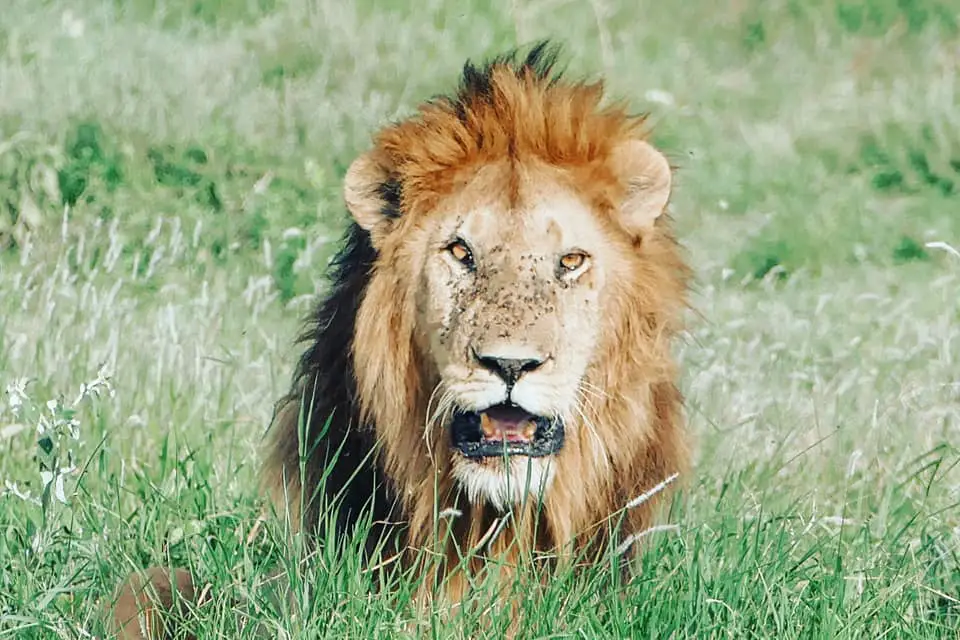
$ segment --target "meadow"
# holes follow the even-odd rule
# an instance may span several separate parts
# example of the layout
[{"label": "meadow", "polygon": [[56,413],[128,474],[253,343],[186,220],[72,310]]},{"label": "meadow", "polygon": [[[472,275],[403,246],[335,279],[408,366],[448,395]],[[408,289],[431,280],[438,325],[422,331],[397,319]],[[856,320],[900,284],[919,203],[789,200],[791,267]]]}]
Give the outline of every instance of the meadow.
[{"label": "meadow", "polygon": [[[294,585],[300,616],[260,603],[258,584],[272,567],[293,557],[272,523],[254,529],[262,502],[255,483],[263,433],[299,354],[293,340],[317,293],[346,217],[339,185],[345,169],[378,125],[411,112],[420,100],[451,89],[463,64],[548,36],[561,44],[570,74],[605,78],[610,93],[651,114],[654,140],[677,167],[672,213],[696,276],[688,330],[677,349],[696,464],[665,528],[651,534],[635,580],[624,584],[610,566],[555,578],[523,601],[522,637],[959,638],[960,623],[960,2],[953,0],[697,0],[681,3],[599,0],[385,0],[4,0],[0,9],[0,390],[0,603],[0,638],[103,638],[99,611],[125,573],[152,564],[188,566],[213,593],[248,597],[270,637],[406,637],[415,618],[428,637],[502,637],[506,616],[445,618],[413,610],[406,582],[378,596],[354,549],[326,549]],[[194,629],[202,638],[251,637],[249,628],[238,628],[227,597],[196,611]]]}]

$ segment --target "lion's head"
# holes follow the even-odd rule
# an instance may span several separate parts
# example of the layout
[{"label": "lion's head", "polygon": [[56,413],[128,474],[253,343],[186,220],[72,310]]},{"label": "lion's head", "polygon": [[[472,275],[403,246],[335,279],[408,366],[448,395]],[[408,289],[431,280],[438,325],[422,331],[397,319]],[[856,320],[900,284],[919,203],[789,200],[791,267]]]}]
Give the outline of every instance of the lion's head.
[{"label": "lion's head", "polygon": [[[546,507],[551,543],[559,544],[582,536],[618,507],[686,463],[668,339],[676,332],[688,275],[663,214],[671,192],[671,169],[665,157],[646,140],[643,117],[629,116],[621,105],[601,107],[602,85],[564,82],[552,74],[553,55],[539,45],[525,59],[499,58],[480,70],[468,62],[458,94],[425,103],[416,116],[388,126],[377,134],[372,149],[355,160],[345,176],[345,200],[354,219],[355,269],[342,257],[338,285],[319,309],[296,389],[314,388],[315,421],[340,411],[326,439],[376,451],[369,484],[386,487],[378,500],[409,524],[414,541],[433,523],[436,506],[466,505],[475,523],[459,524],[463,532],[481,532],[482,514],[510,509],[531,497]],[[271,470],[290,460],[290,433],[278,437]]]}]

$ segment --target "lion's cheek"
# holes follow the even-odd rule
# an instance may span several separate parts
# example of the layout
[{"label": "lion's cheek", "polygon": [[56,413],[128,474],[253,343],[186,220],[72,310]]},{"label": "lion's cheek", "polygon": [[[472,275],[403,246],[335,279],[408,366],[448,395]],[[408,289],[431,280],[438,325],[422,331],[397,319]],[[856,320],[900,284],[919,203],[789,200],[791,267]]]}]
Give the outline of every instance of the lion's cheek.
[{"label": "lion's cheek", "polygon": [[441,369],[450,363],[450,356],[455,350],[457,320],[460,314],[456,303],[455,296],[448,283],[427,282],[421,289],[422,294],[418,306],[419,317],[418,328],[422,348],[432,355],[436,365]]},{"label": "lion's cheek", "polygon": [[564,360],[564,366],[579,374],[584,370],[596,349],[602,320],[596,295],[577,296],[577,297],[566,302],[560,310],[561,313],[554,352],[559,355],[558,364],[560,359]]},{"label": "lion's cheek", "polygon": [[419,328],[421,336],[421,348],[433,363],[438,371],[442,371],[452,364],[456,364],[453,360],[452,355],[454,351],[452,344],[455,340],[454,334],[444,315],[437,314],[424,319]]}]

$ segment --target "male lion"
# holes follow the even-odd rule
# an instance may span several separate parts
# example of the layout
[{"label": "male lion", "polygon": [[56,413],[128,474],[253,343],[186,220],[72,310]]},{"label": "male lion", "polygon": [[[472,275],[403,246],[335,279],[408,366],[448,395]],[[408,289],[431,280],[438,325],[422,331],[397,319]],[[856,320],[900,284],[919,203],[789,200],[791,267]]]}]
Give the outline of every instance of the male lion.
[{"label": "male lion", "polygon": [[[443,560],[433,570],[445,580],[445,593],[453,602],[465,596],[466,574],[482,570],[491,560],[517,561],[525,554],[542,551],[564,558],[590,548],[603,549],[648,527],[665,491],[625,511],[624,506],[686,468],[688,458],[670,343],[680,325],[689,275],[664,213],[671,192],[671,167],[646,139],[643,116],[630,116],[621,105],[601,107],[602,85],[565,81],[553,71],[557,54],[542,42],[521,59],[511,53],[479,68],[467,61],[457,94],[423,103],[416,116],[385,127],[345,174],[344,197],[353,219],[332,269],[332,284],[302,338],[309,345],[299,362],[291,392],[278,403],[264,468],[264,485],[305,533],[314,533],[337,496],[337,531],[346,535],[364,514],[375,523],[368,548],[385,539],[405,557],[427,547]],[[460,556],[476,553],[458,566]]]}]

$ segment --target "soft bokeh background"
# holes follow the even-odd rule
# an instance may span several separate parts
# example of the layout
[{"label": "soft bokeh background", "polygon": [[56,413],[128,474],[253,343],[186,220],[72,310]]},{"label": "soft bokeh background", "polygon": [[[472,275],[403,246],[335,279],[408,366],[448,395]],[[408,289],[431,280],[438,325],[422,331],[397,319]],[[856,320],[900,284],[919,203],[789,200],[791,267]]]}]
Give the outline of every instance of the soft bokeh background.
[{"label": "soft bokeh background", "polygon": [[[21,638],[98,636],[97,606],[127,570],[156,562],[187,564],[216,590],[247,593],[266,567],[288,552],[267,534],[248,537],[259,506],[254,474],[273,403],[289,382],[299,322],[324,284],[323,271],[346,219],[339,190],[342,172],[379,124],[410,113],[418,101],[452,88],[462,64],[547,36],[563,44],[570,74],[606,78],[609,92],[652,114],[655,140],[678,168],[673,214],[697,278],[689,333],[678,347],[698,465],[671,520],[678,527],[654,534],[639,583],[615,588],[599,577],[567,577],[528,606],[526,636],[610,636],[957,637],[960,613],[960,253],[960,163],[960,3],[955,0],[693,0],[681,3],[601,0],[396,1],[276,0],[4,0],[0,9],[0,387],[0,568],[0,636]],[[260,614],[275,634],[394,637],[412,616],[404,598],[374,597],[350,558],[330,552],[300,596],[313,607],[296,621],[270,610]],[[230,608],[222,603],[198,612],[201,637],[222,637]],[[498,635],[470,619],[435,630],[439,637]]]}]

